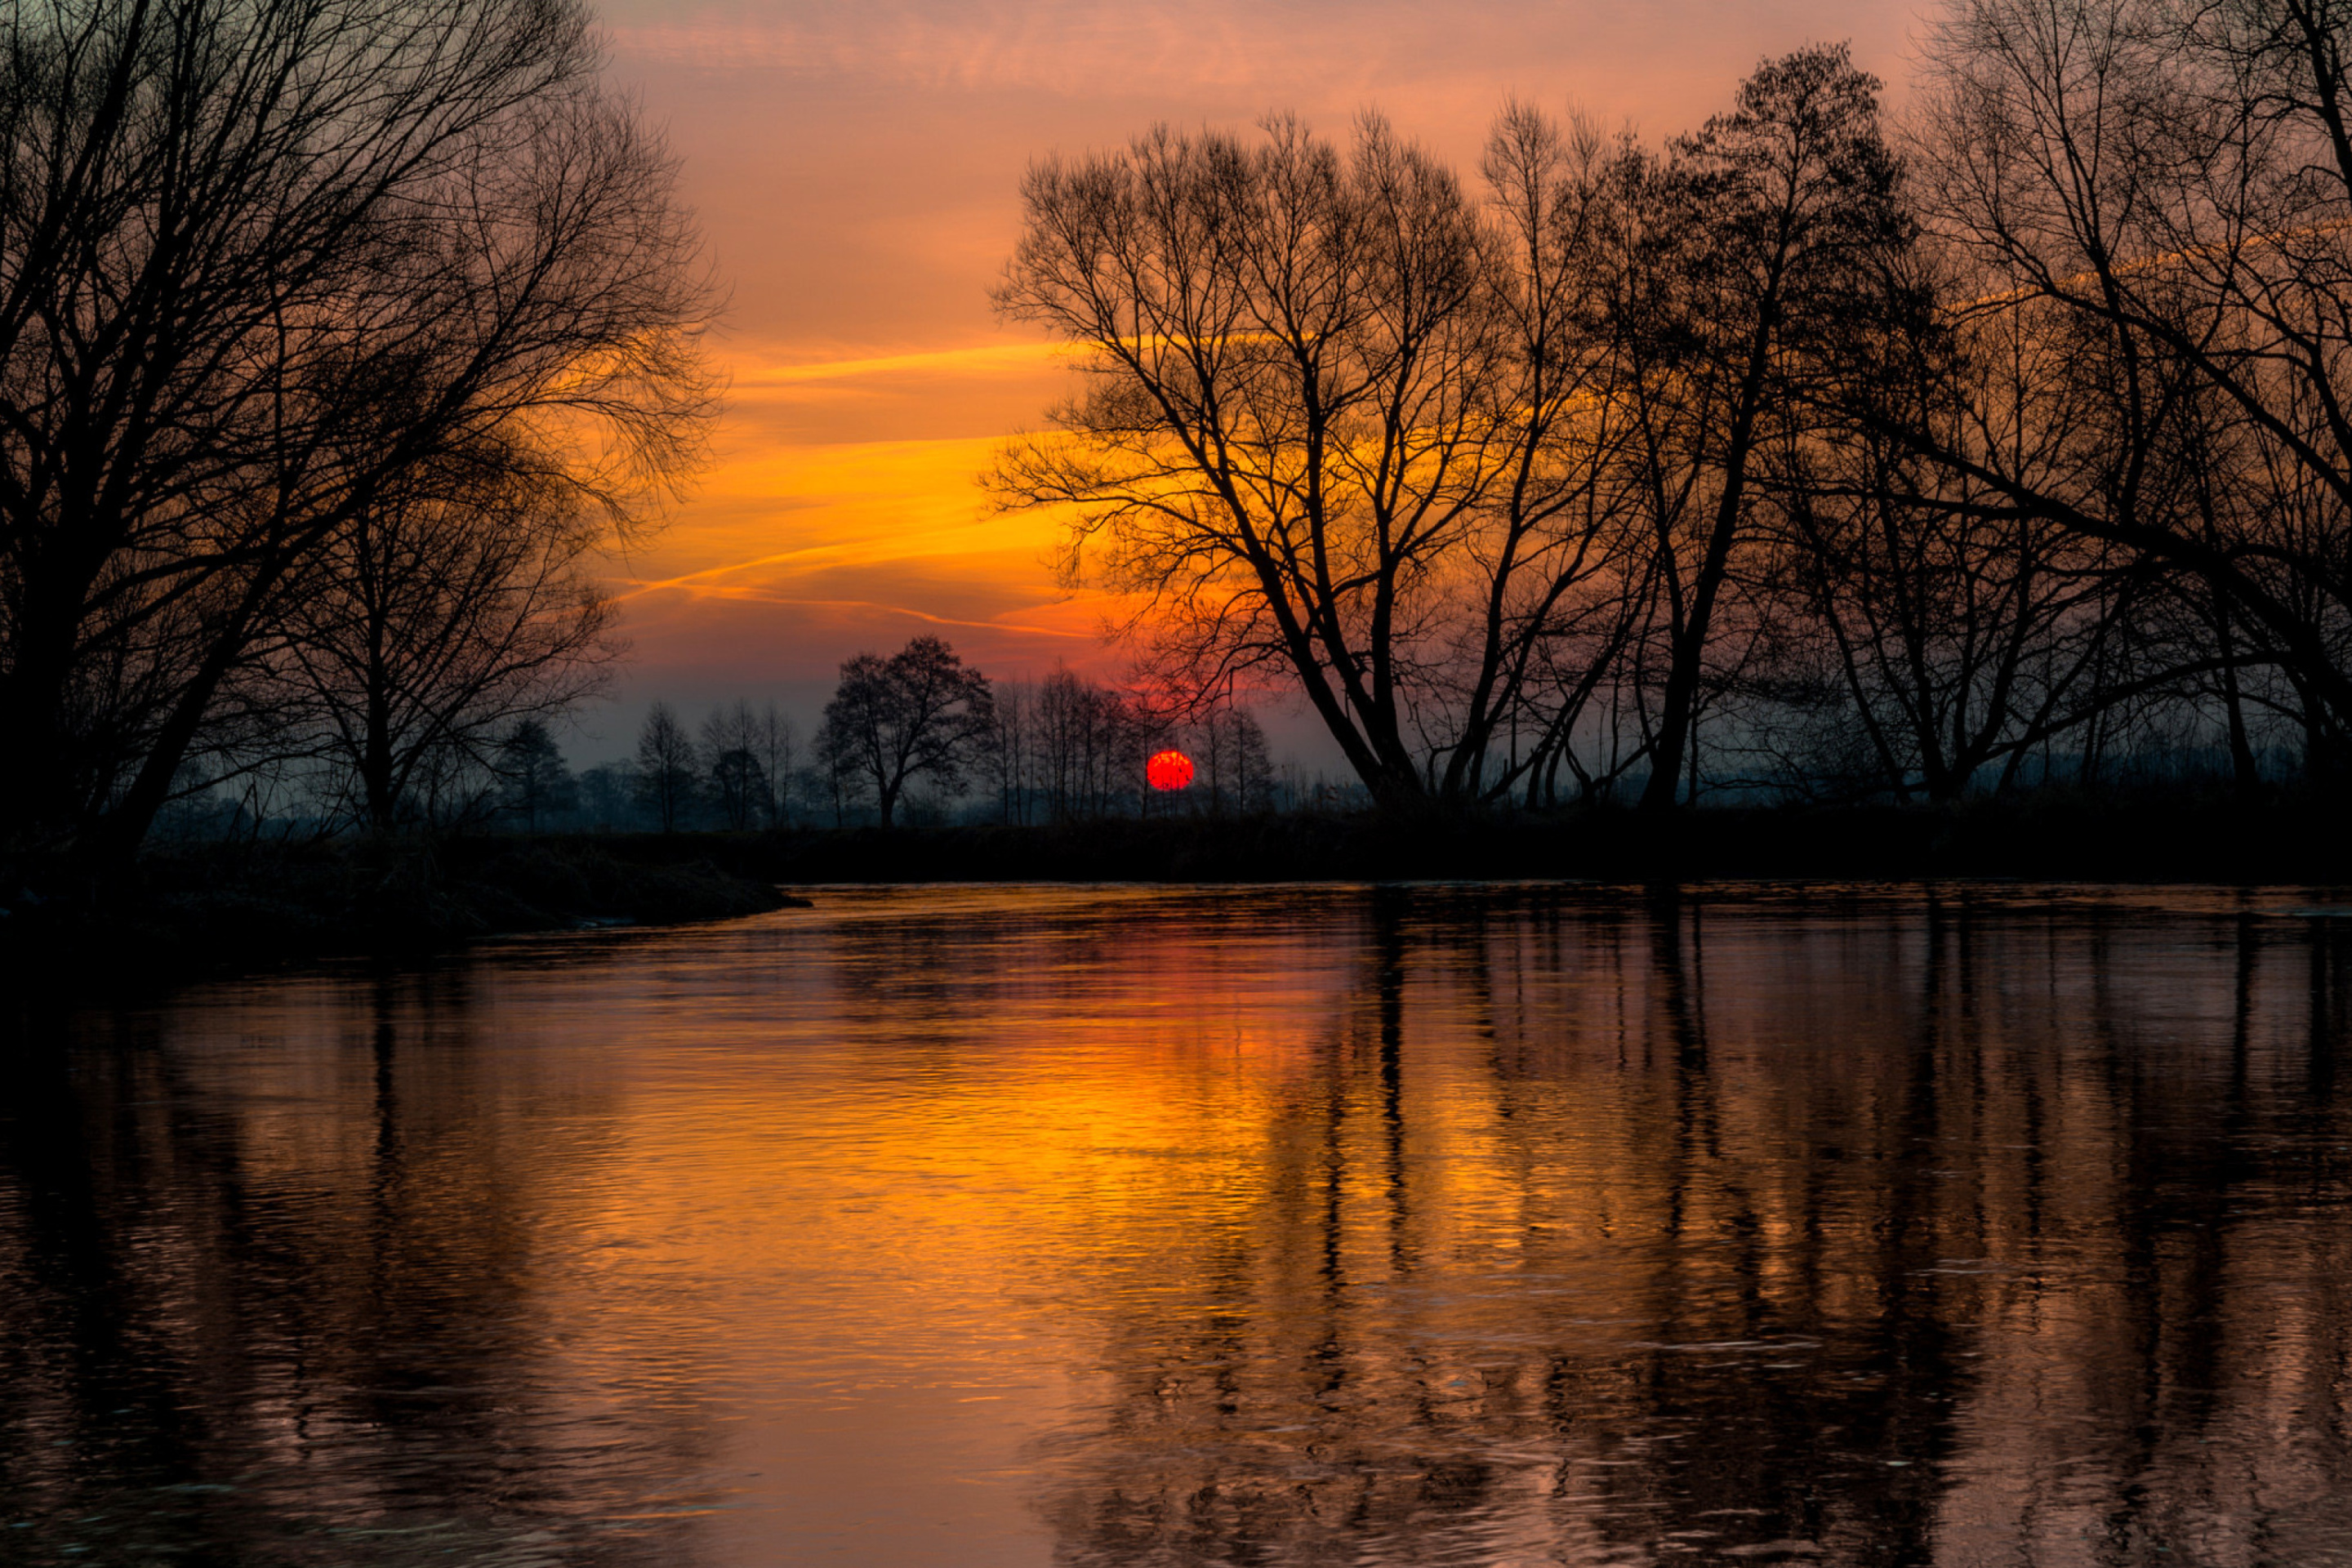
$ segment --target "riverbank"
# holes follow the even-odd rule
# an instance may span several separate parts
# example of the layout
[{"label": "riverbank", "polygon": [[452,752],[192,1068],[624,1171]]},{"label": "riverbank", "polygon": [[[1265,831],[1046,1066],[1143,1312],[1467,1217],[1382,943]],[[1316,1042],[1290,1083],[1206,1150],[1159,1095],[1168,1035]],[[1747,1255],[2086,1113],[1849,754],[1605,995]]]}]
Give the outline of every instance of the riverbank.
[{"label": "riverbank", "polygon": [[1399,823],[1371,816],[1104,821],[1057,826],[822,829],[702,837],[714,862],[779,883],[1034,880],[1218,881],[1560,879],[1646,883],[1757,879],[1909,880],[1989,879],[2249,884],[2352,880],[2352,837],[2333,797],[2300,796],[2253,804],[2187,793],[2118,798],[2051,795],[1948,807],[1712,808],[1656,817],[1618,809],[1464,823]]},{"label": "riverbank", "polygon": [[0,973],[14,978],[175,978],[360,954],[418,954],[452,949],[487,936],[621,925],[666,925],[736,918],[798,902],[769,881],[698,852],[696,839],[480,838],[301,847],[217,846],[148,854],[131,875],[100,895],[18,894],[0,916]]}]

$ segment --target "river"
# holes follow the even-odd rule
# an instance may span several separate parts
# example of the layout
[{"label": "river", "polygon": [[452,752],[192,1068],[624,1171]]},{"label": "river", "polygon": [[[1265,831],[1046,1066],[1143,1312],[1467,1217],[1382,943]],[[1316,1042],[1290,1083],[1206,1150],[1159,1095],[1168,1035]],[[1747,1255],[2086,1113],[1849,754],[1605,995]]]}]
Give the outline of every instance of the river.
[{"label": "river", "polygon": [[0,1034],[0,1561],[10,1563],[883,1565],[887,1568],[1385,1564],[2352,1564],[2352,921],[2322,893],[2115,888],[1721,886],[1680,892],[1507,885],[824,889],[803,909],[725,925],[515,940],[427,964],[339,966],[199,986],[133,1005],[32,1008]]}]

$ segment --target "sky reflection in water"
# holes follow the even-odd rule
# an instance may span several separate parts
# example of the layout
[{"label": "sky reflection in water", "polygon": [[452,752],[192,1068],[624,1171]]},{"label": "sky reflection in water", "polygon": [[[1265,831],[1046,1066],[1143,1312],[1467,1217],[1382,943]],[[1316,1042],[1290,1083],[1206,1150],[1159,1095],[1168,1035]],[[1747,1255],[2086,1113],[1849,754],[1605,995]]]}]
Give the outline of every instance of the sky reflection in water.
[{"label": "sky reflection in water", "polygon": [[808,910],[732,926],[517,942],[425,970],[351,970],[211,987],[145,1011],[32,1019],[0,1051],[0,1561],[14,1563],[898,1564],[2318,1563],[2352,1562],[2352,1113],[2337,1059],[2352,985],[2352,924],[2314,915],[2312,896],[2015,889],[1717,889],[1676,900],[1575,889],[833,889]]}]

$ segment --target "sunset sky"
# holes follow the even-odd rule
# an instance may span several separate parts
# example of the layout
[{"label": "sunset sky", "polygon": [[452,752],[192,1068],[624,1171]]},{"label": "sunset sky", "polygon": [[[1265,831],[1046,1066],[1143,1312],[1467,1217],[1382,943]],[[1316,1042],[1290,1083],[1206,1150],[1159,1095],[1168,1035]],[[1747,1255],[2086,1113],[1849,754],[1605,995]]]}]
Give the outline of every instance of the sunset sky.
[{"label": "sunset sky", "polygon": [[1135,0],[1118,5],[1049,0],[776,0],[704,5],[606,0],[614,72],[667,130],[732,302],[717,352],[731,386],[713,467],[661,538],[619,566],[614,583],[635,653],[610,707],[587,717],[581,752],[592,759],[625,749],[647,700],[666,695],[689,710],[733,695],[780,699],[811,721],[842,658],[935,628],[992,676],[1039,675],[1057,660],[1109,676],[1124,658],[1097,637],[1102,607],[1058,591],[1045,564],[1051,520],[992,516],[973,482],[1003,436],[1037,424],[1064,379],[1046,342],[993,320],[986,296],[1017,236],[1017,182],[1033,157],[1111,147],[1155,121],[1243,128],[1271,109],[1296,110],[1332,134],[1370,106],[1468,172],[1493,111],[1509,95],[1664,137],[1726,106],[1736,81],[1765,54],[1843,37],[1899,100],[1926,5],[1852,0],[1510,0],[1468,7],[1371,0]]}]

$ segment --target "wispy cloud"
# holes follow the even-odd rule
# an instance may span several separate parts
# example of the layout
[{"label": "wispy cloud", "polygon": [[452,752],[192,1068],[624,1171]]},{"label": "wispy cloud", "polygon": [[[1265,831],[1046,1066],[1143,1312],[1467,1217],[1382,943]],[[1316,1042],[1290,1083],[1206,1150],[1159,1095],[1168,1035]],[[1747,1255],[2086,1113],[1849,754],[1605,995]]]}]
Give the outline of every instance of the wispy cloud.
[{"label": "wispy cloud", "polygon": [[906,605],[866,599],[789,595],[751,589],[732,589],[717,595],[736,603],[749,603],[785,607],[849,612],[861,618],[871,614],[914,620],[931,625],[1003,634],[1055,638],[1095,644],[1101,640],[1097,630],[1051,626],[995,618],[975,619],[936,614]]},{"label": "wispy cloud", "polygon": [[[997,89],[1099,96],[1121,96],[1140,79],[1177,80],[1201,87],[1250,89],[1276,82],[1294,66],[1296,56],[1343,25],[1334,7],[1311,5],[1181,5],[1158,0],[1107,7],[1091,0],[991,1],[950,5],[908,0],[771,7],[708,7],[619,21],[607,29],[625,54],[724,69],[758,69],[826,79],[860,79],[925,88]],[[1407,18],[1417,9],[1389,0],[1349,8],[1357,58],[1382,31],[1381,13]]]},{"label": "wispy cloud", "polygon": [[[1097,655],[1105,603],[1098,595],[1066,592],[1045,563],[1058,531],[1051,517],[995,515],[973,482],[995,444],[992,437],[807,445],[786,442],[743,453],[719,471],[688,517],[608,582],[642,657],[654,667],[742,665],[805,677],[830,670],[846,648],[903,639],[909,620],[973,635],[973,646],[1016,668],[1047,668],[1056,658]],[[1001,350],[950,351],[781,365],[757,360],[740,377],[793,384],[797,372],[814,393],[850,387],[877,367],[907,366],[923,382],[953,366],[1042,363],[1043,352],[1017,344]]]},{"label": "wispy cloud", "polygon": [[866,379],[911,376],[941,377],[1025,374],[1066,364],[1076,352],[1063,344],[1038,342],[797,363],[760,363],[737,366],[730,384],[732,393]]},{"label": "wispy cloud", "polygon": [[1006,89],[1096,99],[1236,94],[1255,100],[1343,101],[1370,85],[1394,86],[1463,74],[1574,73],[1604,96],[1617,79],[1671,77],[1698,56],[1718,69],[1727,47],[1742,66],[1765,49],[1860,32],[1899,40],[1926,0],[1499,0],[1467,7],[1409,0],[825,0],[675,6],[654,0],[625,0],[607,8],[610,36],[626,55],[720,70],[753,69],[832,82],[887,83],[920,89]]}]

